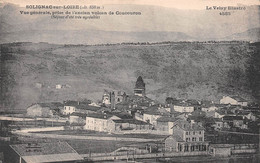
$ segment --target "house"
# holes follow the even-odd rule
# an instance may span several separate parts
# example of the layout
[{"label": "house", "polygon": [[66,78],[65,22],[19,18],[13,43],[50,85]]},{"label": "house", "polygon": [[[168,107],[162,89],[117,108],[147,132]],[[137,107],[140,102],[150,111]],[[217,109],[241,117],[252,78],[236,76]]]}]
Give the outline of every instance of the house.
[{"label": "house", "polygon": [[64,103],[63,114],[65,115],[69,115],[75,112],[82,113],[93,113],[97,112],[100,108],[101,107],[92,106],[88,104],[88,102],[71,101],[67,101],[65,102]]},{"label": "house", "polygon": [[112,112],[112,114],[120,118],[121,119],[132,119],[133,118],[132,115],[127,112],[123,111],[118,111],[120,112]]},{"label": "house", "polygon": [[239,112],[235,115],[240,116],[242,116],[245,120],[245,118],[252,121],[256,121],[256,116],[251,112],[245,111],[241,111],[243,112]]},{"label": "house", "polygon": [[161,117],[164,116],[170,116],[170,113],[164,110],[161,110],[157,108],[159,107],[155,105],[153,106],[152,106],[148,108],[146,108],[148,109],[144,111],[143,116],[143,121],[147,122],[155,126],[156,126],[156,120]]},{"label": "house", "polygon": [[192,104],[188,102],[183,100],[184,101],[179,101],[174,103],[173,106],[174,111],[181,112],[193,112],[195,109],[194,105],[192,105]]},{"label": "house", "polygon": [[244,99],[238,96],[222,96],[224,97],[220,100],[220,104],[229,104],[234,105],[247,106],[248,102]]},{"label": "house", "polygon": [[214,130],[220,130],[224,128],[230,128],[230,127],[229,123],[225,122],[221,119],[219,118],[215,118],[214,121],[215,123],[211,126],[214,127]]},{"label": "house", "polygon": [[36,84],[35,82],[35,87],[38,88],[42,88],[43,86],[43,84],[38,82]]},{"label": "house", "polygon": [[243,129],[247,129],[247,125],[246,127],[244,123],[244,118],[241,116],[225,116],[222,118],[223,122],[227,122],[229,124],[233,127],[237,127]]},{"label": "house", "polygon": [[60,109],[64,106],[60,103],[58,102],[55,102],[51,103],[37,103],[32,105],[27,108],[27,116],[34,117],[51,117],[55,115],[58,115],[60,111]]},{"label": "house", "polygon": [[108,122],[108,124],[109,132],[113,132],[127,130],[150,130],[151,126],[149,123],[134,119],[110,119]]},{"label": "house", "polygon": [[79,113],[75,112],[69,115],[69,120],[70,124],[84,124],[85,126],[86,122],[86,118],[87,114],[83,113]]},{"label": "house", "polygon": [[209,104],[211,105],[202,105],[201,107],[201,111],[207,112],[214,111],[218,110],[218,106],[217,108],[214,104]]},{"label": "house", "polygon": [[134,114],[134,118],[138,120],[144,121],[143,115],[144,111],[143,109],[137,109]]},{"label": "house", "polygon": [[63,87],[63,85],[62,84],[58,84],[54,87],[56,87],[56,89],[62,89]]},{"label": "house", "polygon": [[84,159],[66,142],[52,142],[50,143],[36,143],[20,144],[10,145],[10,147],[6,153],[5,154],[5,158],[6,158],[5,162],[10,163],[30,163],[51,162],[74,162],[81,161]]},{"label": "house", "polygon": [[175,122],[179,120],[179,118],[171,117],[166,117],[165,116],[158,118],[156,121],[156,130],[158,130],[165,133],[172,135],[173,133],[173,127],[175,124]]},{"label": "house", "polygon": [[226,111],[222,110],[218,110],[214,112],[214,118],[222,118],[228,113]]},{"label": "house", "polygon": [[193,123],[193,124],[183,120],[184,121],[177,121],[177,124],[173,126],[173,135],[167,137],[164,141],[165,147],[165,151],[170,152],[189,152],[198,151],[203,152],[208,151],[208,145],[209,143],[204,140],[204,135],[205,129],[201,126],[196,123]]},{"label": "house", "polygon": [[114,115],[109,114],[105,114],[91,113],[93,114],[88,114],[86,117],[86,124],[84,128],[84,129],[88,130],[92,130],[102,132],[113,132],[113,129],[109,128],[108,124],[109,120],[111,120],[120,119],[120,118]]},{"label": "house", "polygon": [[72,113],[76,111],[76,106],[77,106],[81,103],[77,101],[65,101],[64,104],[63,114],[66,115],[72,114]]},{"label": "house", "polygon": [[215,157],[226,157],[231,156],[231,151],[232,145],[230,144],[211,144],[209,147],[209,151],[210,155],[214,156]]}]

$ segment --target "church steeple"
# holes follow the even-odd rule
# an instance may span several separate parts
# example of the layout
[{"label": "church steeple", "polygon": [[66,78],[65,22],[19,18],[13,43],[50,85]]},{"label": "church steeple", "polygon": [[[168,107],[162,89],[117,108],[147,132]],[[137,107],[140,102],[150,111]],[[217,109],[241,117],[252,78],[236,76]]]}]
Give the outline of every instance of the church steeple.
[{"label": "church steeple", "polygon": [[137,79],[134,90],[134,94],[140,96],[145,96],[145,84],[141,76],[140,75]]}]

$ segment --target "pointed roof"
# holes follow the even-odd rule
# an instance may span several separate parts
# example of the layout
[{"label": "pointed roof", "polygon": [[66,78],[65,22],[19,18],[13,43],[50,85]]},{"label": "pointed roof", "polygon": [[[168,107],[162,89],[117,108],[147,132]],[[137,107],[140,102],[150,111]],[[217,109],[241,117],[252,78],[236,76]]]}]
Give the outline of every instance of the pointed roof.
[{"label": "pointed roof", "polygon": [[145,88],[145,84],[141,76],[140,75],[137,79],[135,86],[135,88],[141,88],[139,89]]}]

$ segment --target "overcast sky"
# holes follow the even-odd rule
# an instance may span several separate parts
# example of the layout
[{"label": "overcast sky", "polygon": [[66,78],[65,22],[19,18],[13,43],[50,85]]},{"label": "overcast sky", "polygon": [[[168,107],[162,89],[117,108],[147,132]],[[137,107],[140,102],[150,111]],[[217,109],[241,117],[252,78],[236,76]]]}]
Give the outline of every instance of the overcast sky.
[{"label": "overcast sky", "polygon": [[[156,31],[163,32],[180,32],[198,40],[223,38],[236,33],[241,33],[251,29],[260,27],[260,16],[259,7],[250,5],[260,4],[260,0],[155,0],[121,0],[119,1],[111,0],[27,0],[5,0],[0,5],[0,42],[27,41],[63,42],[63,40],[70,40],[72,43],[75,38],[79,43],[88,38],[90,41],[100,39],[101,41],[114,39],[118,41],[127,41],[131,40],[136,42],[138,39],[131,39],[132,34],[129,34],[129,39],[125,40],[123,34],[119,33],[116,38],[113,32],[152,32]],[[26,11],[24,5],[34,5],[38,4],[55,5],[64,3],[71,4],[100,4],[104,5],[104,9],[99,11],[135,11],[143,13],[139,16],[103,16],[99,19],[87,20],[61,20],[51,19],[49,15],[32,16],[20,14],[20,11]],[[226,7],[230,5],[236,6],[239,5],[246,5],[246,10],[232,11],[230,16],[220,16],[220,10],[206,10],[206,6],[219,6]],[[103,31],[113,31],[109,35],[100,37],[90,35],[86,33],[92,30]],[[58,34],[59,31],[66,31],[66,33]],[[84,31],[84,33],[78,33],[74,31]],[[137,37],[147,37],[141,34]],[[180,36],[182,39],[187,37]]]},{"label": "overcast sky", "polygon": [[127,4],[148,5],[161,6],[165,7],[181,9],[198,9],[200,10],[205,8],[205,6],[221,5],[222,6],[235,5],[239,4],[248,5],[260,5],[260,1],[258,0],[0,0],[0,2],[5,2],[9,3],[18,4],[21,6],[24,6],[30,4]]}]

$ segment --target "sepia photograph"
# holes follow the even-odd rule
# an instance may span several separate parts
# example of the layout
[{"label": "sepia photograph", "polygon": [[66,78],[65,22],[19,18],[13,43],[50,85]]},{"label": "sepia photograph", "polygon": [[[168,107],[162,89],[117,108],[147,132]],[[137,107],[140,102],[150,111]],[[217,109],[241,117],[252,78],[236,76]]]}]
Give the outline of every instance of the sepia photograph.
[{"label": "sepia photograph", "polygon": [[124,162],[145,163],[162,162],[175,163],[260,163],[260,15],[260,0],[134,0],[0,0],[0,163],[59,163]]}]

